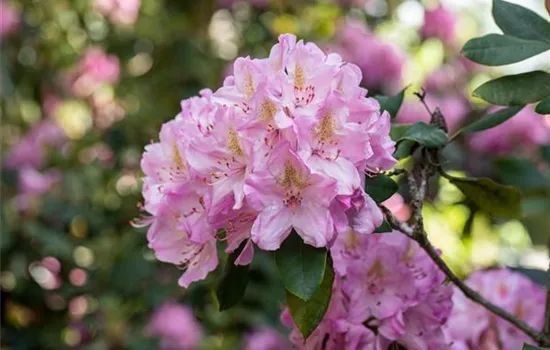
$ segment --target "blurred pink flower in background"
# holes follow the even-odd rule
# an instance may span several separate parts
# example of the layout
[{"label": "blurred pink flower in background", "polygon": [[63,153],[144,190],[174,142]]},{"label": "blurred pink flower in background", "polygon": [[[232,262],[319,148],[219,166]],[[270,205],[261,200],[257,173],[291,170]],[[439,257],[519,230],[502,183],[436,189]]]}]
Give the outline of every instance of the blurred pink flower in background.
[{"label": "blurred pink flower in background", "polygon": [[20,15],[18,11],[9,3],[5,1],[1,0],[0,3],[0,40],[11,34],[18,31],[20,27]]},{"label": "blurred pink flower in background", "polygon": [[19,210],[24,211],[30,208],[34,200],[39,196],[47,192],[62,179],[62,173],[57,169],[51,169],[41,172],[33,168],[22,168],[18,174],[18,194],[16,198],[16,204]]},{"label": "blurred pink flower in background", "polygon": [[156,309],[150,320],[148,327],[148,331],[151,336],[160,338],[159,348],[163,350],[186,350],[197,349],[202,338],[202,330],[191,309],[184,305],[173,302],[167,302]]},{"label": "blurred pink flower in background", "polygon": [[[451,133],[459,128],[470,110],[470,107],[467,101],[463,96],[456,94],[439,97],[432,94],[428,94],[425,100],[429,107],[433,110],[438,106],[445,117],[448,128]],[[429,122],[431,117],[430,115],[420,101],[416,100],[415,102],[409,101],[405,102],[400,109],[395,121],[399,123],[411,124],[420,121]]]},{"label": "blurred pink flower in background", "polygon": [[[532,150],[537,146],[545,144],[550,142],[550,115],[543,116],[535,112],[533,106],[526,106],[517,114],[505,122],[495,127],[482,132],[477,133],[471,136],[468,141],[470,147],[483,153],[489,153],[497,155],[503,155],[515,152],[528,152]],[[488,112],[496,112],[501,107],[497,107]]]},{"label": "blurred pink flower in background", "polygon": [[65,142],[66,138],[66,134],[57,124],[53,119],[46,119],[33,126],[21,140],[9,150],[8,154],[4,157],[4,165],[9,168],[14,169],[25,167],[31,167],[38,168],[42,166],[45,159],[45,146],[59,146]]},{"label": "blurred pink flower in background", "polygon": [[428,76],[424,82],[423,87],[429,92],[444,93],[442,92],[460,91],[465,87],[468,81],[468,69],[462,61],[457,60],[452,63],[443,65]]},{"label": "blurred pink flower in background", "polygon": [[85,97],[91,94],[99,85],[104,83],[108,84],[112,84],[118,81],[120,74],[120,65],[118,57],[114,55],[109,55],[102,50],[104,49],[97,47],[92,47],[87,49],[81,58],[76,71],[71,76],[70,83],[72,91],[78,96]]},{"label": "blurred pink flower in background", "polygon": [[340,24],[337,30],[335,43],[330,48],[334,51],[342,55],[343,59],[355,64],[361,68],[363,84],[370,89],[378,88],[388,92],[393,92],[400,87],[400,83],[405,59],[403,53],[391,45],[386,43],[380,39],[373,33],[368,30],[364,24],[358,21],[348,20]]},{"label": "blurred pink flower in background", "polygon": [[256,331],[246,336],[244,342],[244,350],[286,350],[291,348],[289,341],[281,334],[277,331],[273,329],[268,328],[264,328]]},{"label": "blurred pink flower in background", "polygon": [[427,38],[435,37],[440,39],[445,44],[451,46],[455,43],[455,34],[457,22],[458,20],[456,14],[450,11],[440,4],[435,9],[425,9],[424,22],[420,30],[422,37]]},{"label": "blurred pink flower in background", "polygon": [[[494,349],[511,350],[520,349],[523,343],[533,344],[531,339],[507,321],[496,316],[482,306],[469,300],[462,292],[455,287],[453,298],[453,310],[446,327],[446,332],[453,341],[453,349],[461,350]],[[543,287],[537,285],[521,274],[505,269],[497,269],[474,272],[466,281],[467,284],[491,302],[520,318],[536,329],[542,329],[544,313],[545,291]]]},{"label": "blurred pink flower in background", "polygon": [[389,209],[396,218],[402,221],[407,221],[410,217],[411,212],[410,207],[406,204],[404,199],[399,193],[395,193],[388,199],[382,203],[386,207]]},{"label": "blurred pink flower in background", "polygon": [[141,0],[95,0],[94,5],[97,11],[110,18],[112,22],[116,24],[127,25],[131,25],[135,23],[137,19],[141,5]]},{"label": "blurred pink flower in background", "polygon": [[59,288],[61,285],[61,279],[60,275],[61,269],[61,265],[58,259],[51,256],[47,256],[40,261],[36,261],[31,263],[28,268],[31,276],[40,287],[47,290],[51,290]]}]

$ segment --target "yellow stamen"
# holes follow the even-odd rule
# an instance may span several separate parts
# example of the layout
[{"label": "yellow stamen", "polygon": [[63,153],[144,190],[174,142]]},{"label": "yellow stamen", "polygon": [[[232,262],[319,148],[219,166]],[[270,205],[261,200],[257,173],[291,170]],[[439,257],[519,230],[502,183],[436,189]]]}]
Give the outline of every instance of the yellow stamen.
[{"label": "yellow stamen", "polygon": [[240,145],[239,141],[239,137],[236,131],[232,128],[230,128],[228,134],[228,144],[227,146],[230,151],[234,154],[238,156],[242,156],[244,153]]}]

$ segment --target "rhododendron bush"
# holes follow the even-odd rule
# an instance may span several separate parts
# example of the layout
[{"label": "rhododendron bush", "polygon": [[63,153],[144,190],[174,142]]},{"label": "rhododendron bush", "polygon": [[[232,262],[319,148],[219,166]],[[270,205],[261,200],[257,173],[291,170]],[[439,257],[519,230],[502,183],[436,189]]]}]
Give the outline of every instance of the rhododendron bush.
[{"label": "rhododendron bush", "polygon": [[24,1],[0,0],[2,126],[1,251],[2,348],[40,349],[44,348],[196,350],[200,349],[415,350],[533,349],[550,347],[549,261],[550,165],[550,25],[543,1],[528,8],[502,0],[481,2],[356,0],[352,1],[247,1],[159,2],[155,0]]}]

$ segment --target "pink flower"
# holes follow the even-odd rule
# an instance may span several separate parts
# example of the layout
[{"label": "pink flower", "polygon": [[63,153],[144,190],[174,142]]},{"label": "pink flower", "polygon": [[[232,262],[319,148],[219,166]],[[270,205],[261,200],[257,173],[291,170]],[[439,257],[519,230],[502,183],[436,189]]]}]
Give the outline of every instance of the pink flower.
[{"label": "pink flower", "polygon": [[20,16],[18,11],[9,3],[3,0],[0,3],[0,39],[3,39],[9,35],[13,33],[18,31],[20,26]]},{"label": "pink flower", "polygon": [[[514,116],[503,123],[495,127],[473,135],[469,138],[468,143],[470,147],[483,153],[488,153],[498,155],[504,155],[516,152],[519,153],[528,153],[534,150],[537,146],[545,144],[550,142],[550,115],[542,116],[534,112],[534,107],[530,105],[524,108]],[[501,108],[493,108],[488,112],[493,113]]]},{"label": "pink flower", "polygon": [[70,78],[71,88],[76,95],[84,97],[90,95],[100,84],[113,84],[118,81],[120,74],[120,64],[118,58],[114,55],[108,55],[100,47],[93,47],[87,49],[81,58],[77,68]]},{"label": "pink flower", "polygon": [[111,21],[116,24],[125,25],[132,25],[136,22],[139,12],[141,5],[141,0],[94,0],[94,7],[101,13],[106,16],[110,17]]},{"label": "pink flower", "polygon": [[336,52],[340,53],[344,59],[357,65],[361,70],[363,75],[362,79],[365,86],[370,89],[381,89],[385,91],[392,92],[399,88],[402,73],[404,64],[404,54],[389,44],[385,43],[368,30],[363,24],[357,21],[345,21],[339,25],[336,36],[336,40],[332,49]]},{"label": "pink flower", "polygon": [[36,124],[25,134],[21,140],[10,149],[4,160],[4,166],[14,169],[26,167],[38,168],[42,166],[45,160],[46,155],[45,148],[52,146],[61,146],[66,140],[66,136],[63,130],[57,124],[53,119],[46,119]]},{"label": "pink flower", "polygon": [[427,38],[434,37],[438,38],[447,45],[452,46],[455,40],[455,33],[457,22],[457,18],[455,14],[445,8],[441,5],[437,5],[439,6],[431,10],[425,10],[424,17],[424,23],[420,30],[422,37]]},{"label": "pink flower", "polygon": [[[347,349],[351,350],[386,349],[393,343],[399,343],[408,349],[419,350],[435,350],[448,349],[450,343],[446,338],[442,327],[451,313],[452,305],[451,299],[452,288],[444,284],[445,276],[415,242],[398,232],[379,234],[362,235],[350,229],[347,234],[338,236],[331,250],[337,277],[329,309],[320,325],[304,344],[303,339],[294,328],[290,339],[298,349],[317,349],[321,343],[332,344],[326,349]],[[287,314],[282,318],[285,324],[294,327],[291,317]]]},{"label": "pink flower", "polygon": [[265,169],[252,173],[245,183],[244,190],[250,204],[259,214],[252,228],[251,235],[254,242],[261,248],[267,250],[276,250],[288,235],[293,227],[306,243],[318,247],[326,246],[333,234],[333,224],[329,209],[330,203],[336,194],[336,181],[311,172],[290,147],[287,142],[273,151]]},{"label": "pink flower", "polygon": [[194,316],[192,310],[187,306],[173,302],[166,302],[155,310],[149,322],[147,329],[149,335],[160,338],[159,348],[162,350],[189,350],[198,349],[200,343],[202,338],[202,330],[200,325]]},{"label": "pink flower", "polygon": [[25,168],[20,170],[19,175],[19,183],[18,185],[20,193],[26,195],[38,195],[42,194],[46,192],[55,184],[60,181],[61,175],[59,170],[55,169],[51,169],[44,172],[40,172],[32,168]]},{"label": "pink flower", "polygon": [[290,347],[288,340],[283,337],[280,333],[273,329],[268,328],[264,328],[247,335],[245,338],[244,346],[244,350],[288,350]]},{"label": "pink flower", "polygon": [[[461,291],[455,290],[453,301],[454,307],[445,331],[453,342],[453,349],[498,349],[509,350],[521,348],[522,343],[534,344],[530,338],[505,320],[494,315],[482,306],[467,299]],[[532,282],[521,274],[505,269],[497,269],[474,272],[466,281],[469,286],[493,303],[520,318],[536,329],[542,329],[544,314],[545,289]]]},{"label": "pink flower", "polygon": [[[213,253],[217,241],[227,242],[226,252],[230,253],[242,246],[242,250],[234,263],[238,265],[250,264],[254,255],[254,243],[264,250],[276,250],[294,228],[306,243],[318,247],[325,247],[340,233],[350,227],[363,234],[371,233],[382,221],[382,214],[372,199],[364,193],[362,177],[365,171],[377,171],[391,168],[396,161],[392,156],[396,144],[389,137],[390,121],[388,113],[380,115],[378,102],[366,96],[366,90],[360,87],[361,73],[357,66],[343,62],[338,54],[326,54],[314,44],[296,40],[293,35],[282,35],[266,59],[236,58],[232,75],[227,77],[218,91],[202,90],[200,96],[181,101],[182,111],[171,121],[162,126],[159,142],[146,146],[141,165],[145,176],[143,180],[144,209],[153,216],[142,220],[144,224],[153,223],[149,231],[149,243],[161,260],[179,265],[182,251],[197,251],[184,262],[190,266],[180,283],[185,286],[192,281],[204,278],[218,264]],[[224,230],[226,234],[214,235],[215,230]]]}]

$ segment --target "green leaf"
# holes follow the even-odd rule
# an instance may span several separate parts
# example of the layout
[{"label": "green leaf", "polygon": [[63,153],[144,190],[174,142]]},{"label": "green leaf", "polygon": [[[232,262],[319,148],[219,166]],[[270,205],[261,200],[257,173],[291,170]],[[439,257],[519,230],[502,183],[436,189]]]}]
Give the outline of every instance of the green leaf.
[{"label": "green leaf", "polygon": [[326,265],[327,251],[325,248],[316,248],[305,243],[299,235],[293,230],[289,236],[285,239],[280,248],[275,253],[275,260],[284,285],[287,290],[299,298],[305,301],[309,300],[316,292],[321,284]]},{"label": "green leaf", "polygon": [[550,43],[532,40],[526,40],[510,36],[498,34],[489,34],[482,37],[469,40],[464,46],[462,50],[463,55],[472,61],[489,66],[499,66],[519,62],[546,51],[550,49]]},{"label": "green leaf", "polygon": [[387,176],[382,174],[379,174],[372,177],[366,177],[365,184],[365,191],[375,202],[379,203],[384,201],[391,197],[398,189],[397,183]]},{"label": "green leaf", "polygon": [[322,320],[328,308],[331,297],[334,278],[334,274],[332,266],[332,261],[329,255],[327,262],[327,267],[324,274],[322,282],[316,293],[308,301],[304,301],[288,291],[286,292],[287,301],[293,320],[305,339],[311,334]]},{"label": "green leaf", "polygon": [[519,106],[536,102],[550,96],[550,74],[543,71],[535,71],[531,72],[505,76],[485,83],[476,89],[472,94],[494,104],[499,105]]},{"label": "green leaf", "polygon": [[462,133],[467,134],[476,132],[481,131],[492,128],[504,122],[512,117],[520,111],[524,106],[519,106],[517,107],[511,107],[500,110],[476,121],[458,131],[457,135]]},{"label": "green leaf", "polygon": [[524,7],[501,0],[493,0],[493,6],[492,13],[496,23],[504,33],[521,39],[532,40],[536,40],[550,43],[550,23],[546,20],[534,12]]},{"label": "green leaf", "polygon": [[492,215],[507,218],[519,218],[521,213],[520,198],[520,194],[519,190],[511,186],[499,185],[492,180],[487,178],[461,178],[445,175],[451,183],[458,187],[464,194],[469,199],[482,210]]},{"label": "green leaf", "polygon": [[511,267],[509,268],[513,271],[518,272],[524,275],[528,278],[533,282],[538,284],[544,287],[546,287],[547,281],[547,275],[546,271],[531,268],[515,267]]},{"label": "green leaf", "polygon": [[235,265],[235,261],[243,250],[247,242],[245,240],[235,251],[228,255],[228,256],[221,280],[216,289],[216,295],[219,306],[219,311],[223,311],[236,305],[241,300],[245,293],[249,280],[249,265],[243,266]]},{"label": "green leaf", "polygon": [[410,127],[410,124],[391,124],[390,136],[393,141],[398,141],[405,133]]},{"label": "green leaf", "polygon": [[550,180],[543,175],[538,168],[535,163],[526,158],[514,157],[510,157],[506,158],[500,158],[495,161],[495,166],[498,171],[499,178],[504,184],[518,187],[523,190],[533,190],[546,188],[550,188]]},{"label": "green leaf", "polygon": [[376,228],[374,232],[377,233],[384,233],[393,231],[391,225],[386,221],[388,220],[384,220],[382,224],[377,228]]},{"label": "green leaf", "polygon": [[541,146],[540,149],[541,156],[544,161],[550,165],[550,145],[543,145],[545,146]]},{"label": "green leaf", "polygon": [[535,109],[536,112],[543,115],[548,114],[550,114],[550,97],[547,97],[547,98],[543,100],[539,103],[538,104]]},{"label": "green leaf", "polygon": [[522,350],[549,350],[549,348],[540,347],[532,345],[526,344],[524,344]]},{"label": "green leaf", "polygon": [[417,144],[414,142],[409,140],[405,140],[403,141],[398,143],[396,147],[396,149],[393,155],[395,159],[401,159],[405,158],[409,156],[413,153],[414,149]]},{"label": "green leaf", "polygon": [[404,97],[405,92],[408,87],[404,87],[398,94],[391,96],[376,95],[374,98],[379,102],[380,106],[380,112],[387,111],[390,115],[391,119],[395,118],[402,104]]},{"label": "green leaf", "polygon": [[445,146],[448,140],[447,135],[444,131],[440,129],[435,126],[422,122],[417,122],[409,127],[403,135],[398,141],[407,140],[413,141],[425,147],[430,148],[437,148]]}]

